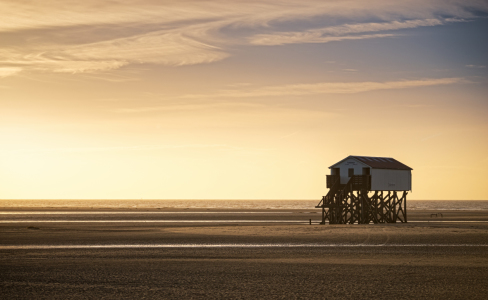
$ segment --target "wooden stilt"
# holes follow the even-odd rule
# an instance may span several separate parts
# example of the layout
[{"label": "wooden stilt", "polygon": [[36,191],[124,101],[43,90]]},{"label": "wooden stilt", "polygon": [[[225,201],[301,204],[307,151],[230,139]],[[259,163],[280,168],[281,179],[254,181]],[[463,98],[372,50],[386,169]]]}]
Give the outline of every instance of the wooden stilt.
[{"label": "wooden stilt", "polygon": [[359,174],[351,177],[348,183],[342,186],[338,181],[333,185],[326,196],[324,196],[316,208],[322,208],[322,220],[321,224],[325,224],[327,220],[331,224],[353,224],[386,223],[407,222],[407,214],[406,201],[407,191],[404,191],[399,199],[397,191],[376,191],[369,197],[367,185],[361,185],[361,180]]}]

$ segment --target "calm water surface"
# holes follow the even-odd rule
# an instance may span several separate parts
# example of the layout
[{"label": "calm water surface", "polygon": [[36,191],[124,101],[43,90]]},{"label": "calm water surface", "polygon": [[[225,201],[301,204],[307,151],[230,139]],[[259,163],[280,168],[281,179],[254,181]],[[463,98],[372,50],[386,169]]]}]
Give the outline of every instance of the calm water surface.
[{"label": "calm water surface", "polygon": [[[151,200],[132,200],[0,200],[0,208],[32,208],[36,207],[53,208],[102,208],[119,209],[130,208],[147,209],[190,208],[213,209],[285,209],[313,209],[318,204],[319,200]],[[407,200],[407,208],[411,210],[488,210],[488,200],[483,200],[476,201],[470,200]]]}]

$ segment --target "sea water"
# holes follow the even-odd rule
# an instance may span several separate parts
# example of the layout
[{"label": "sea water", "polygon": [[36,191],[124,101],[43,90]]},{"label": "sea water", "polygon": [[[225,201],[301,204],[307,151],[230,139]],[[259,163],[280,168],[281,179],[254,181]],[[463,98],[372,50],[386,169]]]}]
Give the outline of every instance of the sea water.
[{"label": "sea water", "polygon": [[[147,200],[141,199],[123,200],[107,199],[89,200],[74,200],[64,199],[48,200],[50,199],[40,200],[10,199],[12,200],[0,200],[0,208],[88,208],[100,209],[102,208],[113,209],[169,209],[173,208],[178,209],[186,208],[199,209],[233,209],[237,210],[280,209],[284,210],[291,209],[314,209],[319,202],[318,200],[190,200]],[[407,209],[412,210],[488,210],[488,200],[407,200]]]}]

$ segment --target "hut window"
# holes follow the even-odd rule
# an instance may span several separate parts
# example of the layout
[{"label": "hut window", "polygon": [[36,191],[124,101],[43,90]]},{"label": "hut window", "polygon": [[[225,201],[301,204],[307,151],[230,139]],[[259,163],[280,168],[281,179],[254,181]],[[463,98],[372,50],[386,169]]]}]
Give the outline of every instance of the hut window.
[{"label": "hut window", "polygon": [[348,171],[348,176],[350,177],[354,175],[354,169],[353,168],[349,168]]}]

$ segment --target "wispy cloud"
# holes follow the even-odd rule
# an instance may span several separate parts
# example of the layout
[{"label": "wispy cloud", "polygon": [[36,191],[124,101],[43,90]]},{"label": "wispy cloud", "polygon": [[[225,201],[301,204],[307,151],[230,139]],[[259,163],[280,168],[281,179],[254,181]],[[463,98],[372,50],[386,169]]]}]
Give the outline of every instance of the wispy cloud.
[{"label": "wispy cloud", "polygon": [[425,104],[406,104],[404,105],[398,105],[397,107],[407,108],[420,109],[430,107],[434,106],[433,105]]},{"label": "wispy cloud", "polygon": [[[438,79],[431,79],[409,80],[382,82],[327,82],[307,84],[268,86],[256,88],[248,88],[246,84],[235,89],[221,90],[213,93],[203,94],[190,94],[184,95],[171,99],[172,103],[154,106],[117,108],[110,112],[127,114],[134,113],[171,112],[197,110],[234,110],[239,109],[239,111],[248,110],[262,110],[270,107],[264,103],[243,102],[223,102],[226,100],[234,98],[249,98],[272,97],[297,96],[302,96],[322,94],[350,94],[380,90],[404,89],[409,88],[455,84],[469,81],[462,78],[442,78]],[[424,107],[428,105],[408,105],[405,107],[415,108]],[[215,102],[217,99],[223,99],[222,102]],[[181,103],[181,101],[188,101],[188,103]],[[287,110],[284,107],[279,110]],[[192,102],[197,100],[199,103]]]},{"label": "wispy cloud", "polygon": [[173,104],[156,106],[144,107],[128,108],[124,108],[114,109],[113,112],[120,113],[142,113],[147,112],[170,111],[186,111],[191,110],[214,109],[228,109],[241,108],[260,109],[266,106],[264,104],[250,103],[223,102],[221,103],[211,103],[193,104]]},{"label": "wispy cloud", "polygon": [[293,131],[295,132],[292,132],[283,136],[279,137],[279,139],[286,139],[295,135],[299,133],[298,131]]},{"label": "wispy cloud", "polygon": [[[14,34],[16,38],[0,40],[0,66],[17,67],[27,70],[37,70],[72,73],[104,72],[132,64],[155,64],[178,66],[216,62],[231,55],[233,47],[245,43],[257,45],[280,45],[294,43],[322,43],[398,36],[397,33],[385,32],[398,29],[440,25],[461,19],[473,17],[472,9],[488,11],[488,4],[482,1],[456,0],[451,1],[435,0],[429,1],[411,0],[393,5],[388,0],[352,1],[292,0],[244,1],[193,1],[189,0],[160,2],[149,0],[121,0],[105,1],[87,0],[82,2],[71,0],[46,0],[40,4],[29,1],[3,0],[0,4],[0,34]],[[329,20],[328,26],[315,29],[313,24],[300,31],[283,32],[282,26],[288,22],[305,21],[312,17]],[[455,19],[438,19],[437,15],[448,16]],[[356,20],[351,25],[348,20]]]},{"label": "wispy cloud", "polygon": [[0,67],[0,78],[9,77],[7,76],[12,76],[20,72],[22,69],[18,67]]},{"label": "wispy cloud", "polygon": [[447,22],[460,21],[456,19],[441,20],[437,19],[429,19],[425,20],[410,20],[401,22],[397,21],[378,23],[371,23],[349,24],[338,26],[333,26],[324,28],[309,30],[301,32],[281,32],[270,34],[260,34],[250,38],[250,43],[257,45],[280,45],[298,43],[325,43],[333,41],[354,40],[397,36],[394,34],[380,34],[352,35],[352,34],[387,31],[410,28],[441,25]]},{"label": "wispy cloud", "polygon": [[179,32],[158,31],[126,38],[121,38],[100,42],[81,45],[49,46],[42,45],[28,51],[16,49],[8,49],[0,50],[0,58],[4,58],[2,62],[14,65],[21,65],[27,68],[73,73],[105,71],[119,68],[128,64],[152,63],[170,65],[186,65],[212,62],[228,57],[227,53],[220,51],[218,47],[209,45],[198,41]]},{"label": "wispy cloud", "polygon": [[290,44],[297,43],[324,43],[341,41],[354,40],[359,40],[377,38],[393,37],[397,35],[393,34],[372,34],[366,35],[344,36],[335,36],[321,37],[303,36],[300,34],[295,35],[283,34],[285,35],[277,34],[273,34],[271,35],[262,35],[255,37],[251,38],[250,43],[257,45],[264,45],[269,46]]},{"label": "wispy cloud", "polygon": [[471,65],[466,65],[466,67],[471,68],[479,69],[483,69],[487,67],[484,65],[475,65],[469,64]]},{"label": "wispy cloud", "polygon": [[436,138],[442,135],[444,133],[435,133],[437,134],[430,135],[422,138],[421,141],[424,141]]},{"label": "wispy cloud", "polygon": [[488,8],[487,2],[474,0],[433,0],[429,1],[417,0],[408,0],[393,4],[387,0],[371,0],[367,2],[360,0],[345,1],[301,0],[280,0],[246,1],[241,0],[229,1],[224,0],[204,1],[192,0],[170,1],[136,0],[114,0],[108,1],[86,0],[82,2],[74,0],[44,0],[41,5],[32,1],[2,0],[0,4],[0,9],[3,13],[0,22],[0,31],[15,31],[25,29],[31,29],[110,24],[123,25],[146,24],[160,24],[165,25],[172,24],[185,25],[191,22],[196,23],[211,20],[229,20],[233,26],[254,26],[269,25],[274,22],[285,22],[289,20],[303,20],[313,16],[362,17],[379,17],[385,20],[395,18],[422,19],[436,14],[457,17],[471,17],[473,9],[483,10]]},{"label": "wispy cloud", "polygon": [[400,89],[431,86],[446,85],[467,82],[462,78],[441,78],[439,79],[431,79],[409,80],[382,82],[327,82],[308,84],[298,84],[290,85],[268,86],[259,88],[243,90],[225,90],[210,94],[186,95],[180,97],[182,98],[204,99],[227,98],[265,97],[276,96],[298,96],[320,94],[348,94],[380,90]]},{"label": "wispy cloud", "polygon": [[132,151],[144,151],[161,150],[184,149],[214,149],[218,150],[241,151],[245,150],[252,151],[266,151],[270,149],[264,148],[242,147],[224,144],[172,144],[170,145],[147,145],[125,146],[116,146],[94,147],[68,147],[46,148],[20,149],[4,151],[1,152],[12,154],[32,154],[55,153],[75,153],[98,152],[109,152]]}]

